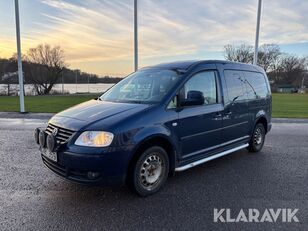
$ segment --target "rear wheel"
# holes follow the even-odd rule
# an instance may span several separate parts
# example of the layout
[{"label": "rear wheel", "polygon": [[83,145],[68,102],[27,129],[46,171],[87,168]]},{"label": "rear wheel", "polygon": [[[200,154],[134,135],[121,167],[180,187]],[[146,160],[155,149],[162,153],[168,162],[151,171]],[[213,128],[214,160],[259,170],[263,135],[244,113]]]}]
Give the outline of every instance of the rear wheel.
[{"label": "rear wheel", "polygon": [[248,150],[251,152],[259,152],[263,147],[265,139],[265,129],[263,124],[262,123],[258,123],[255,127],[250,141],[249,143]]},{"label": "rear wheel", "polygon": [[132,172],[129,180],[131,188],[140,196],[146,196],[150,195],[159,191],[166,181],[168,176],[169,168],[169,159],[167,154],[165,150],[158,146],[153,146],[144,151],[141,155],[136,162]]}]

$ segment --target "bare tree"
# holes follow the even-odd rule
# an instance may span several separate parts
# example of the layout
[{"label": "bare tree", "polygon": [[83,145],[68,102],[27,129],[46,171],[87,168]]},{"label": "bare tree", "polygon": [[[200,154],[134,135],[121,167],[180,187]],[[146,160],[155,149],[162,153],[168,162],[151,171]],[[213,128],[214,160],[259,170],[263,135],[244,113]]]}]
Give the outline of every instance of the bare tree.
[{"label": "bare tree", "polygon": [[[264,44],[259,48],[258,57],[258,65],[262,67],[266,72],[274,70],[277,66],[279,59],[280,55],[282,54],[278,45],[272,44]],[[226,60],[239,62],[248,63],[252,64],[253,62],[254,51],[252,46],[244,44],[238,46],[230,45],[231,44],[224,46],[224,51]]]},{"label": "bare tree", "polygon": [[[280,84],[291,84],[299,87],[302,84],[303,78],[308,69],[308,57],[303,57],[303,58],[293,55],[282,53],[278,45],[274,44],[264,44],[260,46],[258,54],[258,65],[262,67],[267,73],[270,79],[274,81],[275,85]],[[252,63],[253,59],[253,50],[251,46],[244,44],[238,46],[230,45],[231,44],[224,46],[225,58],[230,61],[236,61],[246,63]]]},{"label": "bare tree", "polygon": [[41,44],[34,48],[30,48],[27,53],[26,58],[28,64],[25,68],[28,74],[28,79],[34,83],[35,90],[39,94],[48,94],[51,90],[60,77],[63,70],[66,66],[64,59],[64,51],[58,46],[52,47],[47,44]]},{"label": "bare tree", "polygon": [[293,55],[286,55],[281,58],[281,60],[279,68],[279,75],[280,79],[279,80],[284,82],[287,83],[292,84],[299,87],[301,86],[301,82],[304,75],[308,68],[308,59],[306,58],[301,58],[297,56]]},{"label": "bare tree", "polygon": [[280,60],[282,53],[279,46],[275,44],[264,44],[260,46],[258,54],[258,65],[262,67],[266,72],[273,71],[274,71],[278,68]]},{"label": "bare tree", "polygon": [[225,46],[224,47],[225,59],[231,61],[241,62],[246,63],[252,63],[253,61],[253,47],[249,45],[243,44],[238,46],[234,46],[234,45],[229,44]]}]

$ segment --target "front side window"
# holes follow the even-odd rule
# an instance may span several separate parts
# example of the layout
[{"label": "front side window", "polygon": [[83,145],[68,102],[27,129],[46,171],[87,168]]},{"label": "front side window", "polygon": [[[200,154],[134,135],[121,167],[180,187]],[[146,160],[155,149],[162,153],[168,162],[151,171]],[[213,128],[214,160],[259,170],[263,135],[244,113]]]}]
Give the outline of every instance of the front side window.
[{"label": "front side window", "polygon": [[205,71],[197,74],[190,78],[185,84],[183,89],[182,90],[181,94],[183,95],[184,99],[187,99],[188,93],[190,91],[199,91],[203,93],[204,99],[204,105],[217,103],[217,95],[216,82],[215,71]]},{"label": "front side window", "polygon": [[175,71],[171,70],[153,69],[144,69],[136,72],[130,75],[121,81],[101,96],[100,99],[102,100],[118,102],[144,103],[159,103],[171,88],[175,85],[178,80],[180,75]]}]

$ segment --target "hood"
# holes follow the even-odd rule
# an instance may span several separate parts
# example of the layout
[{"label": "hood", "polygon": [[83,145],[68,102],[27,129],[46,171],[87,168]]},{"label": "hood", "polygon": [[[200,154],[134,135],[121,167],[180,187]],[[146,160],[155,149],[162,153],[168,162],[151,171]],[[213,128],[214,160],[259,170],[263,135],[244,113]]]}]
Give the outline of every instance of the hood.
[{"label": "hood", "polygon": [[91,100],[72,107],[61,112],[55,115],[49,122],[55,125],[69,129],[74,130],[78,130],[83,127],[92,123],[106,119],[117,115],[118,119],[120,114],[123,114],[123,118],[129,114],[136,113],[141,111],[150,106],[149,105],[141,104],[122,103],[103,101],[95,100]]}]

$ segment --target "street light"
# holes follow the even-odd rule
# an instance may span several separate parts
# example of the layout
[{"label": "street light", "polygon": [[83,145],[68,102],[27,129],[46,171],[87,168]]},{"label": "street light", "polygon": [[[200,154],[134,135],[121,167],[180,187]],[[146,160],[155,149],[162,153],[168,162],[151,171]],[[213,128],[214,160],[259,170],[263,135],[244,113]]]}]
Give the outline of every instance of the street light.
[{"label": "street light", "polygon": [[261,17],[261,12],[262,4],[262,0],[259,0],[258,3],[257,21],[256,28],[255,46],[255,47],[253,63],[255,65],[257,65],[258,58],[258,54],[259,38],[260,23]]},{"label": "street light", "polygon": [[17,48],[18,68],[19,86],[20,105],[20,112],[23,113],[25,112],[24,97],[24,93],[23,74],[22,67],[21,52],[20,35],[20,31],[19,12],[19,7],[18,0],[15,0],[15,12],[16,30],[16,34]]},{"label": "street light", "polygon": [[136,0],[134,0],[134,70],[137,71],[138,69],[138,1]]}]

